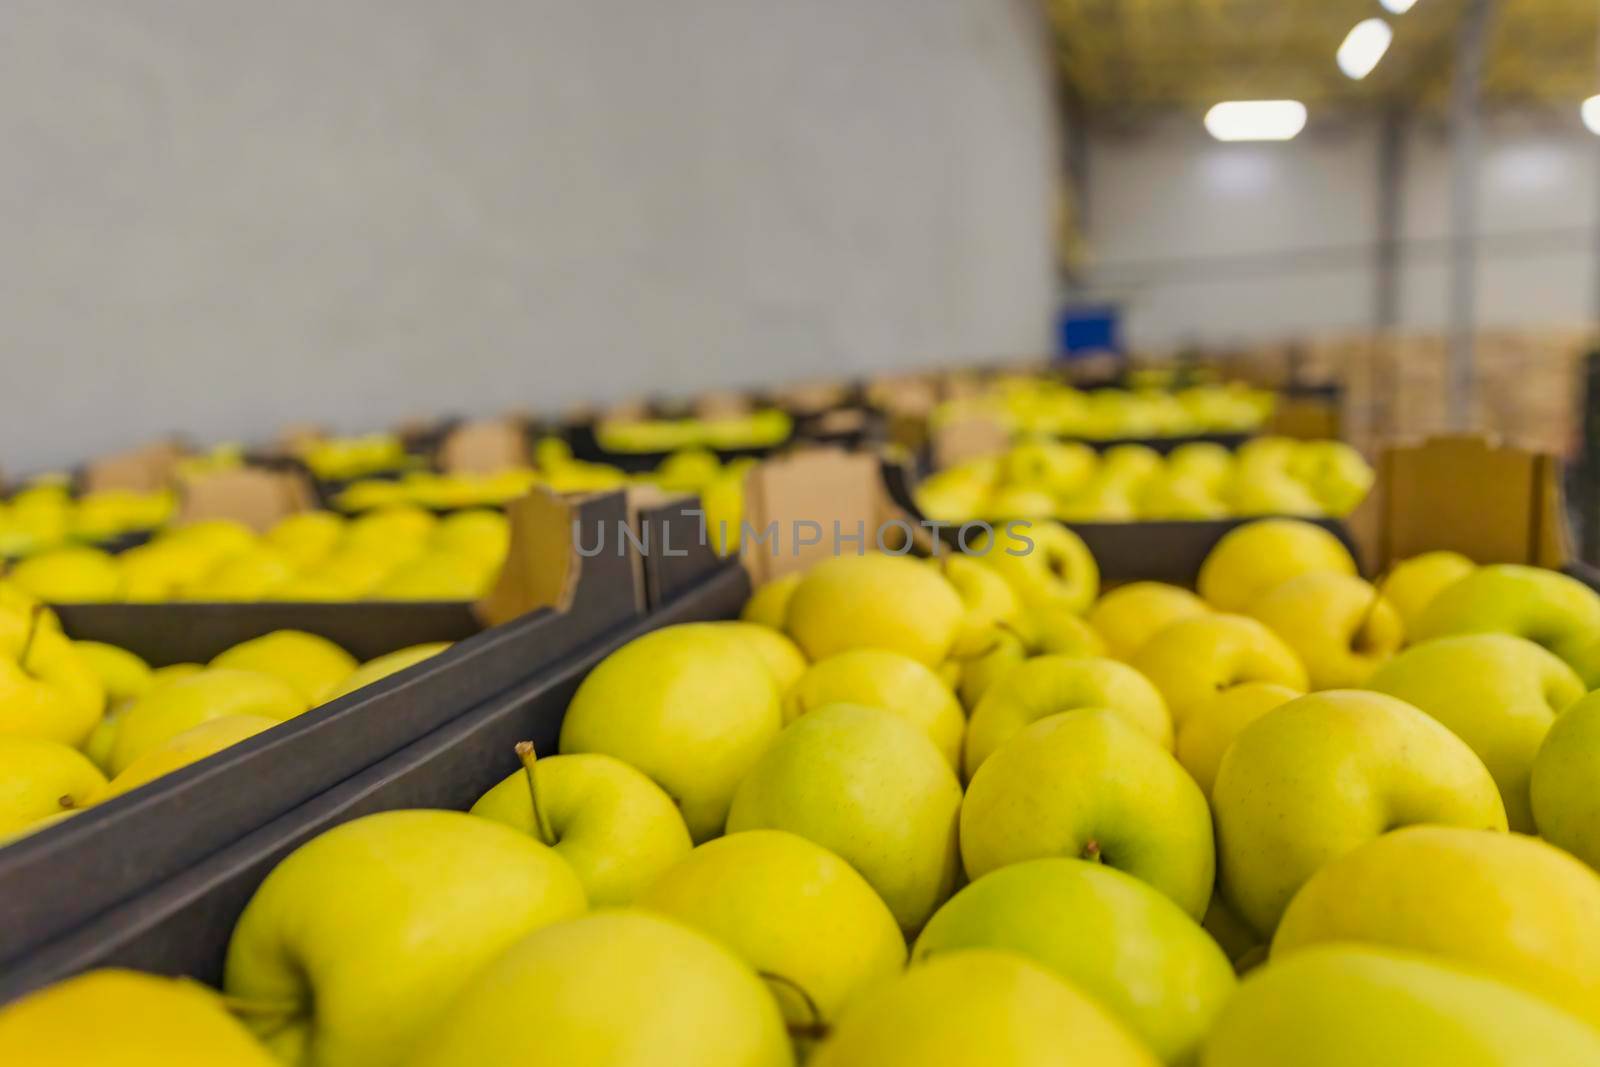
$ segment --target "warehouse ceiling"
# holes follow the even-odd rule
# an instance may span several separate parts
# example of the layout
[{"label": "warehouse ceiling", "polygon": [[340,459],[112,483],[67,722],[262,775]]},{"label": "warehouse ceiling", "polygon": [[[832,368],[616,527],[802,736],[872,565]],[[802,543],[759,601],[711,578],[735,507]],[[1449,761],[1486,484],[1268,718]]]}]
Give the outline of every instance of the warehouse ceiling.
[{"label": "warehouse ceiling", "polygon": [[[1324,107],[1373,107],[1408,101],[1437,107],[1448,95],[1455,38],[1466,0],[1419,0],[1406,15],[1389,15],[1377,0],[1044,0],[1053,22],[1065,77],[1071,90],[1099,116],[1113,116],[1174,107],[1203,111],[1221,99],[1293,98]],[[1500,104],[1543,103],[1570,105],[1600,91],[1596,44],[1600,37],[1600,0],[1497,0],[1485,95]],[[1337,48],[1355,23],[1374,16],[1386,18],[1396,30],[1393,46],[1374,73],[1360,83],[1346,78],[1334,64]]]}]

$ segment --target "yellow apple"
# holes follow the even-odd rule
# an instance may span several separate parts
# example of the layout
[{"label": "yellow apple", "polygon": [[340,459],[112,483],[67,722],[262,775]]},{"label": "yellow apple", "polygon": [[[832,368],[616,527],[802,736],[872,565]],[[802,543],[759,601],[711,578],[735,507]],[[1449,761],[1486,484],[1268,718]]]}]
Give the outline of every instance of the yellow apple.
[{"label": "yellow apple", "polygon": [[1439,593],[1474,570],[1477,566],[1467,557],[1451,551],[1435,551],[1410,558],[1395,565],[1380,584],[1381,591],[1400,614],[1406,631],[1409,635],[1416,631],[1427,608]]},{"label": "yellow apple", "polygon": [[290,685],[304,698],[308,706],[320,703],[326,693],[350,675],[357,667],[357,661],[335,643],[319,635],[293,630],[279,630],[238,644],[218,655],[209,665],[214,669],[252,671],[273,676]]},{"label": "yellow apple", "polygon": [[1287,957],[1312,945],[1336,942],[1360,942],[1441,957],[1546,999],[1594,1025],[1600,1024],[1600,875],[1570,855],[1535,838],[1485,830],[1438,826],[1414,826],[1389,833],[1324,866],[1295,895],[1272,942],[1273,958]]},{"label": "yellow apple", "polygon": [[791,595],[786,616],[786,630],[812,662],[854,648],[880,648],[905,654],[933,668],[946,659],[958,635],[966,610],[959,594],[938,572],[915,560],[878,553],[830,557],[809,570]]},{"label": "yellow apple", "polygon": [[1176,737],[1175,754],[1209,798],[1223,756],[1238,734],[1269,711],[1304,695],[1301,691],[1270,683],[1246,683],[1226,689],[1191,709]]},{"label": "yellow apple", "polygon": [[1342,945],[1313,949],[1272,964],[1245,981],[1207,1038],[1202,1061],[1205,1067],[1372,1067],[1381,1063],[1408,1067],[1583,1067],[1600,1061],[1600,1039],[1590,1027],[1541,1000],[1476,973],[1453,968],[1440,961],[1363,945]]},{"label": "yellow apple", "polygon": [[1220,888],[1234,909],[1263,937],[1272,933],[1297,890],[1322,868],[1394,827],[1426,823],[1506,830],[1504,807],[1491,775],[1470,748],[1441,724],[1407,703],[1382,694],[1356,691],[1332,691],[1306,696],[1270,711],[1240,732],[1224,755],[1211,792],[1217,831]]},{"label": "yellow apple", "polygon": [[1206,614],[1210,609],[1199,597],[1185,589],[1157,582],[1135,582],[1107,592],[1090,609],[1086,619],[1106,642],[1109,656],[1126,661],[1130,660],[1144,643],[1167,626],[1181,619]]},{"label": "yellow apple", "polygon": [[1357,574],[1356,564],[1345,545],[1330,532],[1312,524],[1289,519],[1267,519],[1240,526],[1224,536],[1205,558],[1198,576],[1198,588],[1202,597],[1220,612],[1246,612],[1258,597],[1290,578],[1309,573]]},{"label": "yellow apple", "polygon": [[1399,650],[1405,637],[1398,612],[1373,586],[1357,577],[1329,572],[1307,573],[1287,580],[1257,598],[1249,610],[1250,615],[1268,626],[1292,649],[1306,668],[1312,690],[1361,687],[1370,676]]},{"label": "yellow apple", "polygon": [[809,667],[788,694],[785,703],[786,723],[818,708],[841,703],[879,708],[904,718],[926,734],[953,767],[958,768],[966,720],[958,700],[934,671],[907,656],[878,649],[856,649],[829,657]]},{"label": "yellow apple", "polygon": [[1176,727],[1181,730],[1191,710],[1234,686],[1255,682],[1271,683],[1303,691],[1310,687],[1306,671],[1293,651],[1265,625],[1249,617],[1225,614],[1207,614],[1181,619],[1162,630],[1142,646],[1130,664],[1154,683],[1164,697]]},{"label": "yellow apple", "polygon": [[31,994],[0,1010],[0,1062],[31,1067],[111,1067],[274,1067],[278,1064],[228,1012],[222,998],[193,980],[169,978],[118,969],[102,969],[78,975]]}]

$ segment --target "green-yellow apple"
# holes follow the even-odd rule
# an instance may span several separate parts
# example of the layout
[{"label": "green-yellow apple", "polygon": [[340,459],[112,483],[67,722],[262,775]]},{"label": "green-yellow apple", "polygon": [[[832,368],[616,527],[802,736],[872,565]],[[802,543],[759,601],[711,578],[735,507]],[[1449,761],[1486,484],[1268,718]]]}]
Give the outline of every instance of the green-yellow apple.
[{"label": "green-yellow apple", "polygon": [[397,1061],[408,1067],[570,1067],[602,1064],[606,1067],[792,1067],[793,1057],[781,1014],[759,977],[722,944],[667,917],[638,910],[615,910],[546,927],[521,940],[471,980],[409,1056]]},{"label": "green-yellow apple", "polygon": [[1089,549],[1078,535],[1057,522],[1042,521],[981,534],[971,543],[971,550],[1010,584],[1025,608],[1058,605],[1073,613],[1083,614],[1098,595],[1099,569]]},{"label": "green-yellow apple", "polygon": [[326,511],[308,511],[290,515],[276,524],[263,535],[264,540],[288,558],[296,568],[305,569],[320,563],[334,548],[344,533],[346,522],[340,515]]},{"label": "green-yellow apple", "polygon": [[1305,666],[1312,690],[1361,687],[1370,675],[1400,649],[1405,638],[1400,616],[1372,585],[1354,576],[1325,572],[1302,574],[1272,588],[1256,599],[1249,613],[1280,636]]},{"label": "green-yellow apple", "polygon": [[965,660],[983,652],[991,645],[993,630],[1000,625],[1015,625],[1021,613],[1021,603],[1009,583],[994,570],[973,557],[953,554],[940,557],[936,564],[946,579],[959,594],[965,606],[965,615],[950,654],[955,659]]},{"label": "green-yellow apple", "polygon": [[1562,712],[1546,736],[1533,763],[1530,792],[1533,817],[1541,836],[1600,870],[1600,793],[1595,784],[1600,781],[1600,694],[1591,694]]},{"label": "green-yellow apple", "polygon": [[227,715],[251,715],[282,721],[306,711],[307,703],[298,691],[276,677],[252,671],[210,669],[155,688],[120,715],[110,757],[111,774],[119,775],[136,759],[179,734],[203,722]]},{"label": "green-yellow apple", "polygon": [[757,587],[741,611],[741,620],[766,626],[780,631],[784,629],[789,600],[803,576],[797,572],[771,580]]},{"label": "green-yellow apple", "polygon": [[1044,859],[1007,866],[987,874],[960,891],[934,915],[912,949],[913,966],[962,948],[1012,951],[1045,966],[1107,1007],[1166,1063],[1189,1063],[1216,1015],[1237,985],[1230,961],[1200,926],[1166,897],[1136,879],[1114,869],[1074,859]]},{"label": "green-yellow apple", "polygon": [[101,550],[83,547],[73,547],[53,550],[24,560],[14,566],[9,573],[9,580],[22,590],[44,601],[52,603],[92,602],[106,602],[120,600],[120,571],[114,558]]},{"label": "green-yellow apple", "polygon": [[1408,636],[1416,631],[1427,608],[1435,597],[1446,588],[1472,572],[1477,566],[1469,558],[1451,551],[1434,551],[1407,559],[1395,565],[1380,584],[1381,591],[1400,614]]},{"label": "green-yellow apple", "polygon": [[1344,516],[1355,510],[1367,496],[1376,480],[1376,474],[1361,453],[1343,441],[1325,440],[1300,443],[1290,465],[1291,472],[1310,489],[1325,512],[1332,515]]},{"label": "green-yellow apple", "polygon": [[1004,481],[1027,486],[1037,486],[1055,494],[1069,493],[1084,483],[1095,471],[1100,459],[1091,447],[1081,443],[1044,439],[1035,439],[1018,443],[1003,458],[1000,467],[1000,475]]},{"label": "green-yellow apple", "polygon": [[759,624],[742,621],[720,621],[692,625],[703,625],[730,633],[746,643],[755,657],[768,668],[781,693],[787,693],[807,670],[807,660],[793,641],[781,632]]},{"label": "green-yellow apple", "polygon": [[1131,660],[1144,643],[1173,622],[1207,613],[1209,609],[1204,601],[1188,590],[1158,582],[1135,582],[1107,592],[1090,609],[1086,619],[1106,642],[1109,656],[1126,661]]},{"label": "green-yellow apple", "polygon": [[450,646],[450,642],[434,642],[411,646],[372,659],[358,667],[329,689],[323,697],[323,702],[329,702],[339,697],[355,691],[439,654]]},{"label": "green-yellow apple", "polygon": [[1269,711],[1304,695],[1301,691],[1270,683],[1244,683],[1222,691],[1192,708],[1176,735],[1175,754],[1209,798],[1223,756],[1239,733]]},{"label": "green-yellow apple", "polygon": [[83,745],[101,720],[105,707],[105,690],[93,667],[58,629],[53,615],[38,607],[25,617],[0,610],[0,643],[10,654],[0,654],[0,735],[38,737],[77,747]]},{"label": "green-yellow apple", "polygon": [[1228,507],[1211,487],[1197,477],[1168,469],[1150,478],[1139,489],[1135,501],[1140,518],[1155,521],[1206,520],[1225,518],[1229,513]]},{"label": "green-yellow apple", "polygon": [[153,683],[151,668],[134,653],[112,645],[89,641],[74,641],[73,646],[79,656],[100,681],[105,693],[107,708],[113,708],[144,695]]},{"label": "green-yellow apple", "polygon": [[1115,867],[1162,891],[1197,921],[1204,913],[1213,888],[1215,865],[1211,819],[1204,794],[1172,756],[1116,712],[1090,708],[1051,716],[1029,725],[996,750],[972,778],[961,811],[960,849],[968,877],[975,879],[1009,864],[1052,856],[1085,859]]},{"label": "green-yellow apple", "polygon": [[895,714],[875,708],[839,704],[813,710],[787,726],[737,788],[727,820],[728,833],[765,828],[791,831],[835,852],[859,872],[884,900],[903,929],[915,932],[952,891],[958,874],[957,822],[963,793],[952,767],[923,731]]},{"label": "green-yellow apple", "polygon": [[786,630],[812,662],[853,648],[880,648],[903,653],[931,667],[946,659],[959,633],[966,610],[959,594],[937,571],[914,559],[877,553],[830,557],[808,571],[791,595],[786,616]]},{"label": "green-yellow apple", "polygon": [[553,756],[535,761],[531,743],[516,746],[525,766],[490,789],[470,809],[473,814],[509,825],[553,848],[576,872],[591,907],[629,905],[664,873],[689,854],[692,846],[686,824],[670,798],[642,772],[612,757],[595,753]]},{"label": "green-yellow apple", "polygon": [[1558,715],[1584,695],[1583,683],[1564,662],[1534,643],[1504,634],[1474,634],[1428,640],[1403,652],[1371,677],[1366,687],[1405,700],[1438,720],[1471,747],[1492,773],[1504,802],[1510,828],[1519,832],[1535,831],[1529,795],[1529,782],[1535,755]]},{"label": "green-yellow apple", "polygon": [[[1419,641],[1453,634],[1497,632],[1523,637],[1546,648],[1575,667],[1594,667],[1587,654],[1600,632],[1600,595],[1575,579],[1546,569],[1510,564],[1480,567],[1437,594],[1423,614],[1413,638]],[[1584,678],[1589,686],[1600,686],[1600,677]]]},{"label": "green-yellow apple", "polygon": [[897,976],[907,960],[906,944],[897,922],[871,886],[850,866],[833,853],[797,835],[773,830],[753,830],[706,842],[671,869],[638,901],[641,907],[668,915],[721,941],[767,980],[792,1029],[802,1032],[833,1024],[849,1003],[864,991]]},{"label": "green-yellow apple", "polygon": [[1182,619],[1168,626],[1146,642],[1132,660],[1132,666],[1152,681],[1163,695],[1176,727],[1181,729],[1191,710],[1226,690],[1245,683],[1264,682],[1304,691],[1310,687],[1306,670],[1289,646],[1260,621],[1244,616],[1224,614],[1208,614]]},{"label": "green-yellow apple", "polygon": [[1138,484],[1155,475],[1162,469],[1164,461],[1159,453],[1147,446],[1136,444],[1123,444],[1108,449],[1101,458],[1101,472],[1131,484]]},{"label": "green-yellow apple", "polygon": [[1212,442],[1191,442],[1175,448],[1169,455],[1166,464],[1167,469],[1198,480],[1214,492],[1222,487],[1232,469],[1233,457],[1223,445]]},{"label": "green-yellow apple", "polygon": [[1103,656],[1106,652],[1105,642],[1095,629],[1082,617],[1059,602],[1024,609],[1009,627],[1019,635],[1030,652],[1036,655]]},{"label": "green-yellow apple", "polygon": [[184,586],[179,592],[182,599],[197,601],[242,601],[262,599],[270,589],[294,577],[294,567],[277,549],[258,544],[243,552],[226,556],[203,574],[200,579]]},{"label": "green-yellow apple", "polygon": [[958,689],[963,706],[969,711],[975,709],[988,689],[1011,669],[1027,660],[1029,651],[1021,637],[1006,628],[997,628],[993,636],[993,643],[985,653],[962,662]]},{"label": "green-yellow apple", "polygon": [[478,559],[456,552],[431,548],[396,567],[371,589],[370,595],[373,599],[419,601],[472,600],[484,593],[496,575],[488,570]]},{"label": "green-yellow apple", "polygon": [[483,508],[471,508],[458,511],[441,519],[433,530],[430,540],[432,546],[449,552],[475,558],[486,567],[498,570],[508,553],[510,540],[510,523],[504,513]]},{"label": "green-yellow apple", "polygon": [[301,631],[280,630],[238,644],[218,655],[210,664],[212,668],[253,671],[279,678],[299,692],[309,706],[321,702],[327,692],[344,680],[357,668],[357,662],[349,653],[327,638]]},{"label": "green-yellow apple", "polygon": [[1197,577],[1200,595],[1217,610],[1234,613],[1247,611],[1259,596],[1290,578],[1309,573],[1357,574],[1356,564],[1345,545],[1325,528],[1291,519],[1267,519],[1240,526],[1223,537],[1207,556]]},{"label": "green-yellow apple", "polygon": [[277,725],[279,720],[249,714],[230,714],[206,720],[179,733],[150,749],[132,761],[92,798],[95,803],[100,803],[218,752]]},{"label": "green-yellow apple", "polygon": [[1504,808],[1491,775],[1469,747],[1438,722],[1409,704],[1384,694],[1341,690],[1309,695],[1275,708],[1243,730],[1224,754],[1211,794],[1216,819],[1220,888],[1236,911],[1263,937],[1271,935],[1299,887],[1324,866],[1395,827],[1426,823],[1506,830]]},{"label": "green-yellow apple", "polygon": [[0,736],[0,835],[8,835],[50,816],[84,807],[105,786],[105,778],[89,759],[77,750],[55,741],[25,736]]},{"label": "green-yellow apple", "polygon": [[80,974],[28,995],[0,1009],[0,1062],[35,1067],[86,1067],[92,1065],[130,1067],[281,1067],[228,1011],[220,997],[197,982],[117,969],[102,969]]},{"label": "green-yellow apple", "polygon": [[1101,523],[1133,522],[1139,512],[1133,496],[1139,485],[1125,476],[1103,473],[1091,479],[1084,487],[1062,499],[1056,510],[1056,516],[1068,522]]},{"label": "green-yellow apple", "polygon": [[1232,513],[1241,516],[1289,516],[1316,517],[1325,513],[1324,506],[1304,483],[1285,473],[1266,471],[1256,471],[1240,468],[1222,489],[1221,496]]},{"label": "green-yellow apple", "polygon": [[560,750],[564,753],[596,752],[613,756],[643,771],[678,804],[694,841],[700,842],[720,834],[735,789],[783,726],[779,692],[769,669],[753,655],[746,641],[724,630],[689,624],[661,629],[631,641],[605,658],[582,683],[569,706],[561,731]]},{"label": "green-yellow apple", "polygon": [[1207,1039],[1202,1060],[1204,1067],[1373,1067],[1382,1063],[1413,1067],[1579,1067],[1600,1062],[1600,1039],[1590,1027],[1543,1001],[1480,974],[1457,969],[1438,961],[1363,945],[1339,945],[1310,950],[1262,969],[1244,982]]},{"label": "green-yellow apple", "polygon": [[877,707],[900,716],[923,730],[954,768],[959,766],[966,720],[958,700],[934,671],[905,655],[878,649],[856,649],[823,659],[806,670],[785,699],[785,718],[788,722],[820,707],[842,703]]},{"label": "green-yellow apple", "polygon": [[1163,698],[1154,685],[1136,670],[1114,659],[1087,657],[1041,656],[1020,664],[989,688],[973,713],[966,737],[964,767],[969,780],[999,747],[1030,724],[1051,715],[1084,708],[1106,709],[1117,713],[1164,749],[1172,748],[1173,728]]},{"label": "green-yellow apple", "polygon": [[459,812],[402,809],[370,815],[328,830],[295,850],[274,868],[252,897],[234,929],[227,951],[224,990],[239,1006],[246,1022],[284,1063],[374,1067],[396,1063],[442,1020],[453,998],[480,971],[534,929],[577,916],[586,909],[583,890],[571,868],[553,850],[506,826]]},{"label": "green-yellow apple", "polygon": [[1046,519],[1057,512],[1057,503],[1054,495],[1042,488],[1008,486],[995,489],[984,502],[980,517],[998,525],[1016,519]]},{"label": "green-yellow apple", "polygon": [[858,1003],[808,1062],[809,1067],[1067,1067],[1078,1064],[1100,1067],[1155,1067],[1160,1062],[1098,1002],[1042,966],[1014,953],[975,949],[939,955]]},{"label": "green-yellow apple", "polygon": [[1332,942],[1361,942],[1442,957],[1545,998],[1593,1025],[1600,1024],[1600,875],[1561,850],[1535,838],[1515,834],[1437,826],[1415,826],[1389,833],[1326,865],[1295,895],[1272,942],[1274,960],[1314,945]]}]

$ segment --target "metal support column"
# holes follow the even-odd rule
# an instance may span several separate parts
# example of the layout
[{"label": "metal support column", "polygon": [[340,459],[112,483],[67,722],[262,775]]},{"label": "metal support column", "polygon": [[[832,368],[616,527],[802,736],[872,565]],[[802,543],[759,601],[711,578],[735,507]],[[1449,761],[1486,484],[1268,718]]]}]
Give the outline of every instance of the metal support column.
[{"label": "metal support column", "polygon": [[1403,199],[1406,170],[1406,143],[1408,116],[1398,107],[1390,107],[1382,115],[1377,148],[1377,235],[1375,244],[1373,314],[1374,327],[1380,333],[1393,330],[1400,322],[1401,248],[1403,221]]},{"label": "metal support column", "polygon": [[1482,78],[1495,0],[1466,0],[1459,31],[1450,112],[1452,187],[1452,247],[1450,301],[1448,408],[1450,426],[1457,431],[1471,430],[1475,406],[1475,366],[1477,282],[1478,175],[1481,126],[1480,102]]}]

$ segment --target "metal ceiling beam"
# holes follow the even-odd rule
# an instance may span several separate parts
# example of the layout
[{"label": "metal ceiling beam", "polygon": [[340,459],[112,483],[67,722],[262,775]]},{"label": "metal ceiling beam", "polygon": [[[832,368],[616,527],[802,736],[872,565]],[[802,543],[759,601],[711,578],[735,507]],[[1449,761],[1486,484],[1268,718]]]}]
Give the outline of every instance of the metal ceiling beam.
[{"label": "metal ceiling beam", "polygon": [[1480,155],[1482,79],[1496,0],[1467,0],[1459,29],[1450,111],[1452,214],[1452,253],[1450,289],[1448,411],[1450,426],[1459,433],[1471,429],[1475,411],[1476,387],[1477,235],[1479,215],[1478,174]]}]

